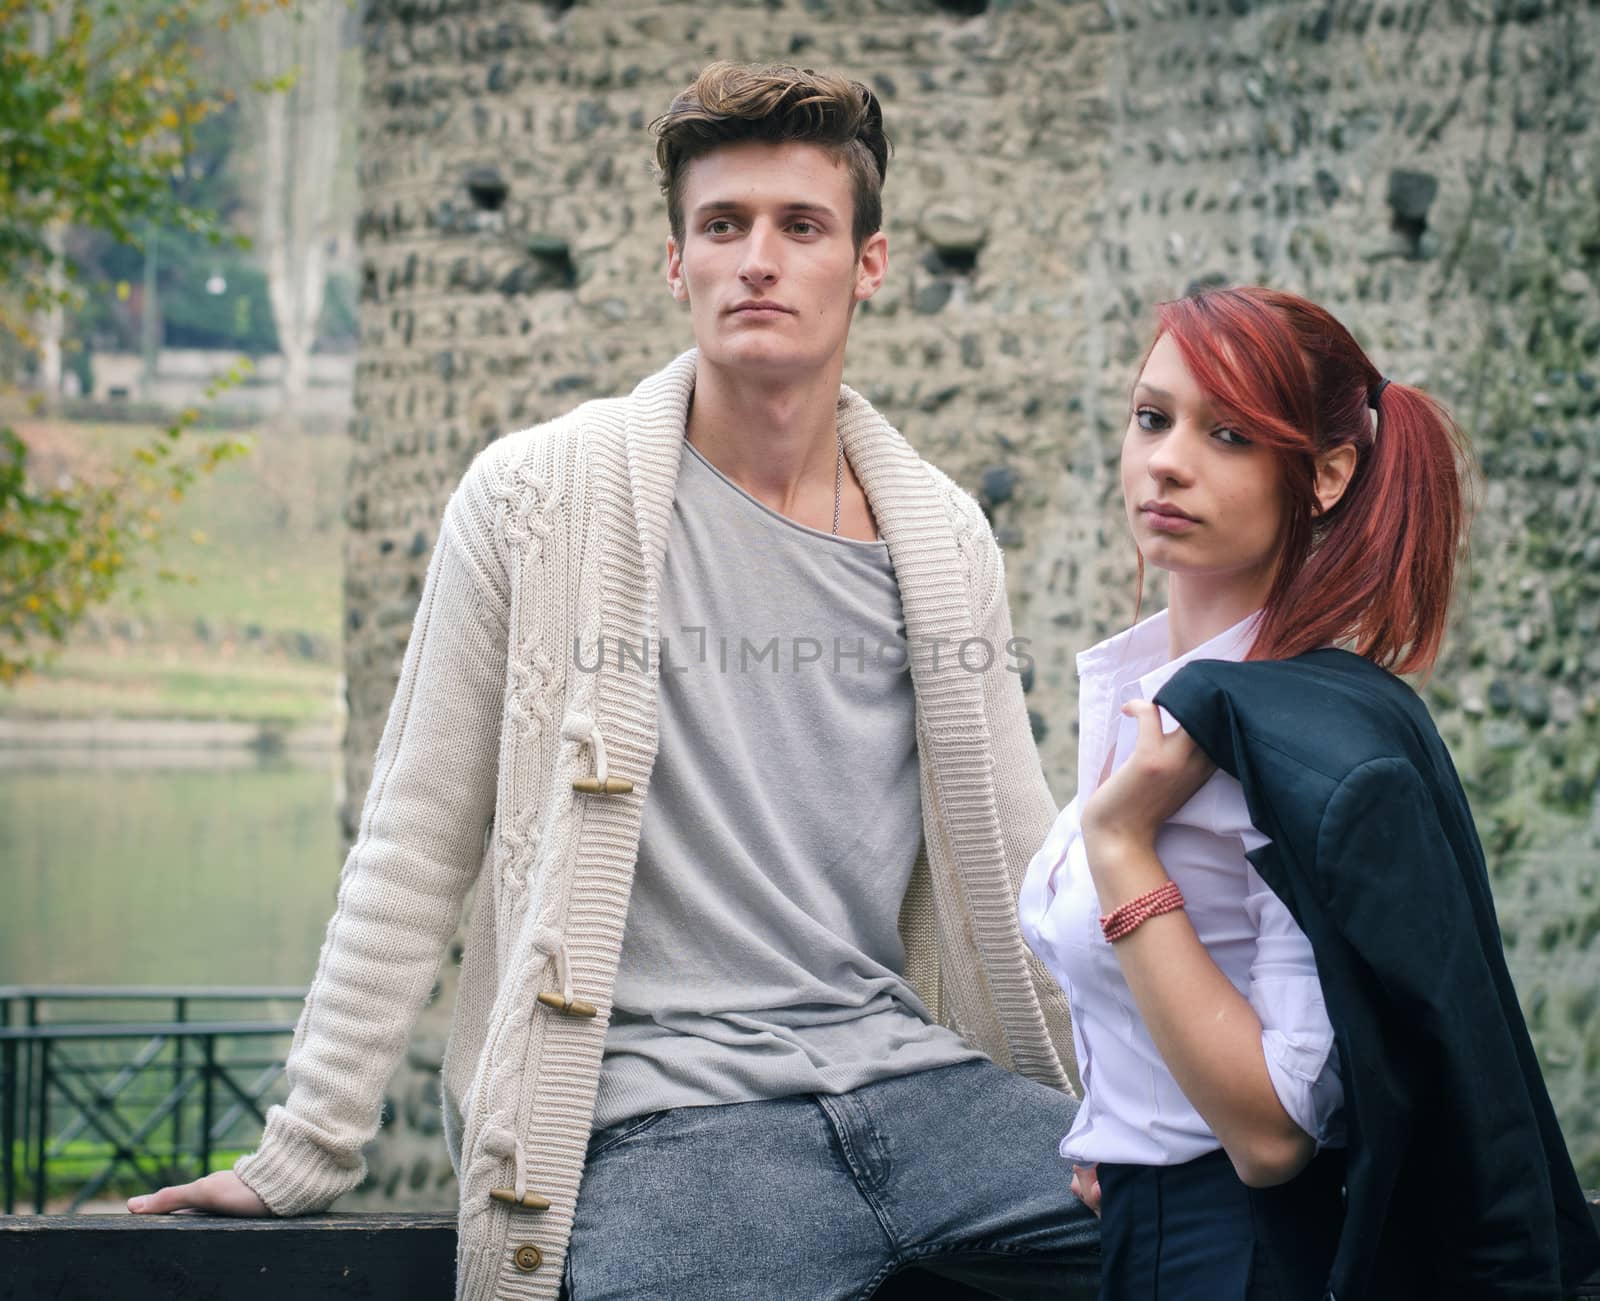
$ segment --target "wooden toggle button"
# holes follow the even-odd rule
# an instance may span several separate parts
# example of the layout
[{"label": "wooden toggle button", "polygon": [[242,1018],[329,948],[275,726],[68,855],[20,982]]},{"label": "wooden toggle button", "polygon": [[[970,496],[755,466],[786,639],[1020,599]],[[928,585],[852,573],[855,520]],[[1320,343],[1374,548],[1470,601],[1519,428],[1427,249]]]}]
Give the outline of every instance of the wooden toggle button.
[{"label": "wooden toggle button", "polygon": [[514,1189],[504,1188],[491,1189],[489,1196],[493,1201],[527,1210],[539,1211],[548,1210],[551,1204],[549,1199],[534,1193],[525,1193],[519,1201]]},{"label": "wooden toggle button", "polygon": [[580,1018],[594,1018],[597,1014],[597,1008],[591,1003],[580,999],[564,1000],[561,995],[551,992],[541,992],[536,996],[537,1002],[565,1015]]},{"label": "wooden toggle button", "polygon": [[573,791],[592,794],[621,794],[632,793],[633,783],[627,780],[608,776],[603,782],[599,778],[589,777],[575,779],[572,784]]}]

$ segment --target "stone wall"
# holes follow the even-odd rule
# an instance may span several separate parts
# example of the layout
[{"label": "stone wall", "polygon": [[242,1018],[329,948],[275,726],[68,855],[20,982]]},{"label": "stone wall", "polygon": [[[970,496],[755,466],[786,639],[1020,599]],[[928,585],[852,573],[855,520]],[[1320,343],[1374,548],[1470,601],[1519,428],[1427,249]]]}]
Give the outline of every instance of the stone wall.
[{"label": "stone wall", "polygon": [[[1571,0],[1335,0],[1311,5],[1240,0],[768,0],[764,3],[369,0],[362,134],[362,326],[349,506],[347,828],[354,825],[445,496],[486,440],[630,385],[690,342],[685,318],[661,281],[665,212],[650,175],[646,125],[709,58],[779,59],[849,71],[878,90],[897,149],[885,195],[892,268],[887,286],[857,317],[847,375],[920,449],[983,499],[1006,548],[1015,621],[1038,659],[1029,697],[1053,789],[1070,794],[1075,748],[1072,655],[1131,617],[1134,573],[1114,476],[1127,390],[1157,302],[1200,282],[1265,282],[1312,295],[1347,321],[1389,374],[1430,388],[1453,405],[1483,464],[1472,564],[1444,661],[1425,690],[1459,762],[1486,838],[1509,950],[1569,1139],[1589,1185],[1600,1183],[1600,1025],[1596,1024],[1600,738],[1600,461],[1600,131],[1592,88],[1600,9]],[[370,1196],[391,1204],[449,1204],[429,1077],[446,1020],[453,963],[393,1091],[393,1137],[377,1144]]]}]

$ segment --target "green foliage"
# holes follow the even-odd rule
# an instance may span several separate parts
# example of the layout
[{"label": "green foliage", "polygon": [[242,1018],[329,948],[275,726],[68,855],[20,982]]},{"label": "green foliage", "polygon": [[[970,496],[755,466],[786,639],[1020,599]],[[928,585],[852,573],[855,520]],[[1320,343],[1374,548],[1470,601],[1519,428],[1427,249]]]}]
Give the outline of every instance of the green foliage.
[{"label": "green foliage", "polygon": [[[162,510],[160,542],[145,553],[139,570],[92,616],[53,661],[0,697],[0,719],[142,717],[238,720],[280,729],[312,724],[325,728],[338,720],[337,662],[342,626],[342,485],[349,452],[344,438],[292,428],[273,428],[254,435],[250,457],[220,467],[203,488]],[[151,437],[149,427],[55,422],[28,431],[39,465],[74,466],[120,460]],[[198,429],[185,437],[204,441],[230,435]],[[159,581],[163,566],[182,573],[178,581]],[[0,954],[7,940],[0,928]]]},{"label": "green foliage", "polygon": [[[67,6],[0,0],[0,213],[0,265],[9,289],[21,289],[21,307],[31,311],[49,304],[43,271],[56,263],[45,233],[57,224],[91,227],[133,244],[145,221],[201,233],[221,242],[213,216],[179,202],[172,190],[195,126],[219,107],[224,97],[209,97],[194,80],[193,5],[181,2],[147,13],[109,3]],[[15,331],[28,338],[25,322],[8,321]]]},{"label": "green foliage", "polygon": [[[164,343],[171,347],[210,348],[233,348],[260,355],[277,351],[278,341],[266,278],[257,265],[241,256],[218,256],[202,261],[177,261],[162,240],[163,284],[160,296]],[[213,273],[222,277],[227,289],[219,294],[211,292],[205,284]]]},{"label": "green foliage", "polygon": [[[197,478],[247,450],[244,440],[224,438],[181,444],[182,435],[199,420],[199,411],[189,408],[160,434],[137,449],[99,482],[74,481],[43,490],[31,482],[28,470],[28,446],[11,428],[0,428],[0,684],[10,685],[38,664],[44,651],[62,643],[87,612],[106,601],[127,575],[135,552],[157,539],[166,501],[179,501]],[[242,361],[226,379],[236,383],[249,367]]]},{"label": "green foliage", "polygon": [[[0,0],[0,332],[29,350],[39,342],[30,322],[37,312],[73,305],[78,297],[59,235],[72,228],[94,230],[122,243],[137,244],[144,229],[172,229],[221,245],[215,213],[185,201],[178,185],[196,128],[232,97],[209,91],[197,81],[197,40],[204,18],[193,4],[44,3]],[[135,552],[157,535],[163,501],[181,498],[197,478],[242,449],[228,440],[192,446],[180,437],[199,417],[186,410],[162,433],[99,479],[41,486],[30,475],[28,446],[12,429],[0,429],[0,683],[13,683],[63,642],[88,610],[105,601],[125,577]],[[216,20],[225,27],[256,12],[261,0],[239,0]],[[237,370],[220,383],[238,382]]]}]

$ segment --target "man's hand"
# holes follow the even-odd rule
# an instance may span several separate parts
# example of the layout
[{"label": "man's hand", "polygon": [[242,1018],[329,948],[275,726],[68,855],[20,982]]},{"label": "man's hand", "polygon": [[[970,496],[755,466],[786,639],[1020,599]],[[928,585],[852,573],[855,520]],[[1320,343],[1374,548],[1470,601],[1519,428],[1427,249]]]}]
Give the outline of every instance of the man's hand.
[{"label": "man's hand", "polygon": [[130,1198],[128,1202],[129,1211],[136,1214],[156,1214],[189,1210],[244,1217],[270,1216],[271,1212],[257,1195],[231,1169],[215,1172],[188,1184],[165,1187],[152,1194]]},{"label": "man's hand", "polygon": [[1070,1190],[1098,1217],[1101,1215],[1101,1190],[1096,1165],[1085,1167],[1074,1164]]}]

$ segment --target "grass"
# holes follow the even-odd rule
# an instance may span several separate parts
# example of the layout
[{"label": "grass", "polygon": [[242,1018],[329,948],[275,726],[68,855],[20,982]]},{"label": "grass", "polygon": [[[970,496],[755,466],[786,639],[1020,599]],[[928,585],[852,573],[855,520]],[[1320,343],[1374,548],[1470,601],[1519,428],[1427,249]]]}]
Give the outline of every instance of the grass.
[{"label": "grass", "polygon": [[[205,1116],[198,1072],[202,1049],[198,1042],[187,1042],[183,1066],[179,1066],[176,1041],[168,1040],[155,1058],[130,1077],[126,1073],[144,1041],[88,1041],[57,1041],[50,1058],[55,1079],[51,1089],[44,1175],[44,1199],[47,1209],[65,1210],[71,1199],[112,1170],[105,1184],[93,1192],[86,1209],[167,1184],[187,1182],[205,1172],[229,1168],[239,1155],[254,1149],[261,1133],[260,1121],[250,1112],[239,1109],[231,1092],[219,1080],[213,1088],[212,1120],[217,1141],[208,1156],[208,1170],[201,1171],[197,1142]],[[216,1044],[216,1061],[237,1082],[248,1085],[271,1063],[280,1063],[290,1038],[287,1033],[264,1040],[223,1039]],[[19,1135],[12,1144],[17,1204],[30,1208],[34,1201],[33,1167],[38,1136],[35,1132],[28,1143]],[[120,1145],[134,1138],[158,1109],[168,1105],[180,1068],[190,1090],[181,1105],[181,1118],[168,1113],[150,1132],[131,1144],[137,1161],[118,1160]],[[286,1083],[280,1073],[257,1105],[261,1111],[284,1098]],[[233,1014],[250,1020],[267,1012],[266,1005],[254,1004]],[[136,1019],[125,1006],[113,1006],[105,1021]],[[95,1020],[102,1005],[79,1005],[83,1020]],[[102,1090],[112,1095],[103,1106],[91,1102]],[[29,1108],[35,1126],[40,1118],[36,1096]]]},{"label": "grass", "polygon": [[326,722],[337,714],[337,674],[326,663],[297,663],[281,656],[264,655],[236,657],[208,654],[194,647],[166,646],[135,650],[110,642],[67,651],[53,666],[12,693],[0,712],[12,718],[76,718],[93,717],[263,721],[292,725]]},{"label": "grass", "polygon": [[[342,506],[346,445],[343,437],[264,428],[252,434],[252,451],[193,485],[183,500],[165,509],[162,544],[145,557],[133,581],[80,630],[64,653],[42,673],[0,696],[0,717],[136,717],[263,721],[289,724],[337,721],[342,610]],[[22,419],[15,426],[30,446],[36,477],[44,481],[62,473],[88,474],[124,458],[158,431],[152,427]],[[183,437],[202,441],[226,435],[193,431]]]},{"label": "grass", "polygon": [[[196,1153],[191,1150],[175,1155],[165,1151],[141,1158],[141,1167],[159,1172],[155,1180],[141,1177],[123,1161],[114,1174],[94,1195],[93,1202],[119,1201],[129,1196],[155,1191],[159,1185],[187,1182],[212,1171],[229,1169],[239,1157],[255,1150],[255,1143],[248,1146],[215,1149],[211,1154],[208,1171],[200,1170]],[[68,1143],[61,1154],[47,1158],[45,1173],[45,1212],[63,1213],[77,1193],[100,1175],[112,1160],[115,1152],[109,1143],[80,1139]],[[19,1210],[31,1209],[33,1204],[32,1165],[33,1153],[25,1151],[20,1141],[13,1143],[16,1178],[16,1203]],[[170,1134],[159,1146],[170,1148]]]}]

